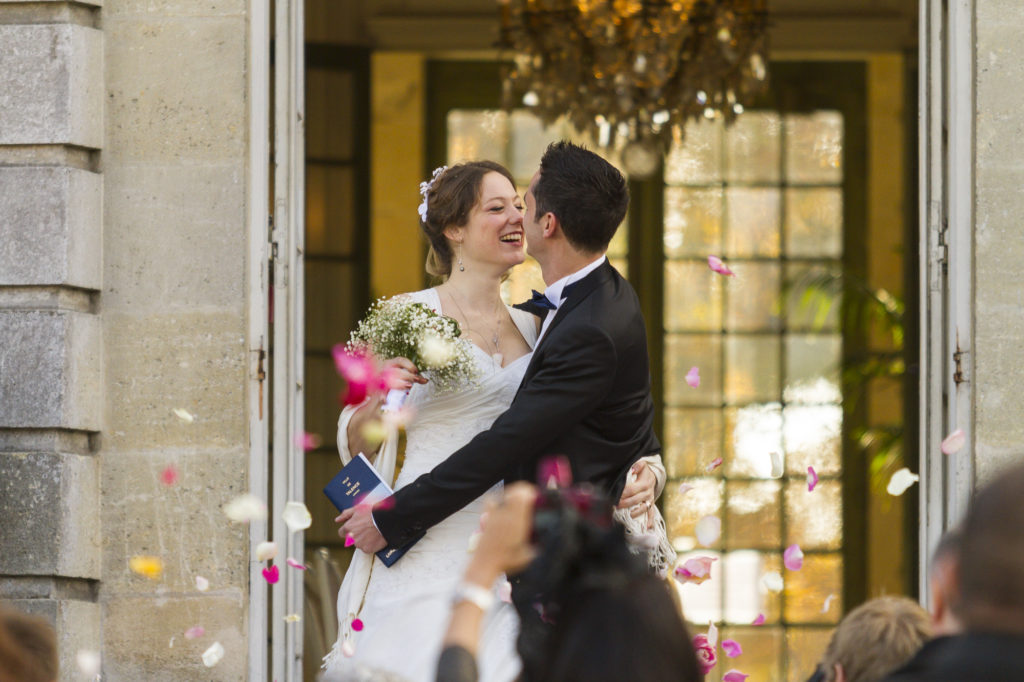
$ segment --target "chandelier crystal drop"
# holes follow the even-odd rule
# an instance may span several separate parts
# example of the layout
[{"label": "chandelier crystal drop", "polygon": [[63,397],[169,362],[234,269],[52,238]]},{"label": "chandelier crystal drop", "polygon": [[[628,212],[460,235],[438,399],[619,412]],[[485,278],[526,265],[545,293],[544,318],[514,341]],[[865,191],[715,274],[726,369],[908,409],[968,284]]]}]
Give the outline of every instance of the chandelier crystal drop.
[{"label": "chandelier crystal drop", "polygon": [[603,147],[633,147],[633,156],[660,155],[672,141],[680,141],[687,120],[721,117],[730,124],[767,85],[767,0],[499,0],[501,23],[500,47],[514,53],[514,63],[507,68],[503,84],[503,103],[507,110],[524,106],[549,125],[565,114],[576,129]]}]

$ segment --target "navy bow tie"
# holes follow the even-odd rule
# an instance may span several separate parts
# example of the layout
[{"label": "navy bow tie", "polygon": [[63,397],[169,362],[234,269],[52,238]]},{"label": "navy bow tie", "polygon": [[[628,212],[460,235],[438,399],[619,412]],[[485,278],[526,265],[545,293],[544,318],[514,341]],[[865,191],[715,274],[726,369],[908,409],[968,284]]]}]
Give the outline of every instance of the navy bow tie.
[{"label": "navy bow tie", "polygon": [[532,289],[532,297],[529,301],[538,307],[550,310],[554,310],[558,307],[548,299],[545,294]]}]

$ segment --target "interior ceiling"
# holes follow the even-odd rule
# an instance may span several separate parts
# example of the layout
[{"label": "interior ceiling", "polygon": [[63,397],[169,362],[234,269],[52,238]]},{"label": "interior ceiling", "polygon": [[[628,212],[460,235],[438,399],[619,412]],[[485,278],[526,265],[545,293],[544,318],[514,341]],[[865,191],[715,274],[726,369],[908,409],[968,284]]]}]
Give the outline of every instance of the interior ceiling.
[{"label": "interior ceiling", "polygon": [[[773,51],[801,50],[822,51],[853,51],[908,50],[916,47],[918,0],[769,0],[770,41]],[[497,38],[497,0],[362,0],[361,9],[371,42],[377,49],[450,50],[476,50],[492,48]]]}]

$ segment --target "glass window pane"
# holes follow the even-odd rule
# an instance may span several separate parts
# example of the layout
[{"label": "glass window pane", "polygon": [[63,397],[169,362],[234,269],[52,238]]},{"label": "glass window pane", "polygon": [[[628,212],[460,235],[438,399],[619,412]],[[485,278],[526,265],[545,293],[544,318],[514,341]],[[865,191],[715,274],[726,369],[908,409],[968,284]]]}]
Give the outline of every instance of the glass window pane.
[{"label": "glass window pane", "polygon": [[311,164],[306,165],[306,248],[308,253],[320,255],[351,255],[355,249],[356,232],[354,172],[352,168]]},{"label": "glass window pane", "polygon": [[842,401],[839,380],[839,371],[842,349],[842,338],[839,334],[821,335],[794,335],[786,336],[785,342],[786,360],[784,398],[787,403],[807,403],[811,404],[836,403]]},{"label": "glass window pane", "polygon": [[725,621],[736,624],[751,624],[760,612],[766,615],[766,623],[777,623],[781,615],[781,594],[768,591],[762,584],[762,577],[767,573],[774,571],[782,572],[781,557],[776,553],[765,553],[753,551],[734,551],[727,554],[724,559],[725,587]]},{"label": "glass window pane", "polygon": [[351,160],[353,153],[352,143],[357,137],[353,134],[354,118],[354,73],[343,71],[309,69],[306,75],[306,93],[307,101],[306,112],[330,112],[329,116],[309,116],[306,120],[306,153],[309,158],[339,160]]},{"label": "glass window pane", "polygon": [[[628,221],[624,220],[611,239],[607,252],[608,258],[625,258],[628,253],[628,246],[629,230]],[[520,194],[524,193],[526,189],[521,189]]]},{"label": "glass window pane", "polygon": [[782,426],[783,428],[782,409],[779,403],[749,405],[744,407],[724,409],[725,444],[724,451],[726,476],[761,478],[768,479],[771,475],[771,453],[776,452],[783,456]]},{"label": "glass window pane", "polygon": [[697,521],[707,515],[721,515],[723,483],[718,478],[692,478],[685,481],[693,487],[685,493],[680,494],[678,485],[667,485],[664,494],[664,509],[668,538],[679,551],[688,551],[696,547],[695,528]]},{"label": "glass window pane", "polygon": [[727,549],[749,548],[754,549],[777,549],[781,544],[781,520],[780,483],[776,481],[761,481],[757,482],[726,482],[726,517],[723,524],[724,544]]},{"label": "glass window pane", "polygon": [[773,335],[759,336],[726,336],[725,341],[725,402],[732,404],[741,403],[777,401],[780,397],[780,356],[781,348],[780,337]]},{"label": "glass window pane", "polygon": [[784,643],[784,634],[781,628],[768,626],[750,627],[728,626],[720,629],[720,639],[724,640],[730,638],[740,642],[743,650],[741,662],[735,665],[728,659],[723,659],[716,668],[727,670],[733,667],[739,668],[753,681],[773,681],[782,679],[782,659]]},{"label": "glass window pane", "polygon": [[[511,140],[508,148],[509,168],[516,180],[523,185],[520,189],[521,193],[525,193],[529,181],[538,169],[542,155],[550,143],[564,138],[566,126],[564,116],[550,126],[545,127],[539,118],[529,111],[517,110],[509,115],[508,125],[511,133]],[[487,156],[477,156],[476,159],[495,159]]]},{"label": "glass window pane", "polygon": [[811,676],[824,653],[832,634],[832,628],[822,627],[793,627],[786,630],[786,660],[787,674],[784,679],[788,682],[804,682]]},{"label": "glass window pane", "polygon": [[[841,612],[841,599],[842,563],[841,556],[837,554],[816,555],[810,554],[805,556],[801,570],[797,571],[785,571],[785,605],[784,610],[785,620],[789,623],[837,623]],[[828,611],[824,608],[830,594]]]},{"label": "glass window pane", "polygon": [[725,224],[726,222],[724,252],[726,257],[765,257],[774,258],[780,256],[780,242],[781,194],[779,188],[754,188],[728,187],[726,193]]},{"label": "glass window pane", "polygon": [[[365,312],[362,308],[364,301],[353,301],[354,295],[325,295],[325,292],[355,292],[359,276],[356,266],[350,263],[339,263],[316,259],[309,259],[304,262],[305,344],[307,351],[329,351],[333,345],[347,340],[359,317]],[[335,414],[334,419],[336,424],[339,409],[335,400],[330,408]]]},{"label": "glass window pane", "polygon": [[506,151],[509,137],[508,114],[499,110],[451,110],[448,115],[448,154],[449,164],[470,160],[486,159],[507,165]]},{"label": "glass window pane", "polygon": [[665,417],[663,453],[668,478],[673,478],[703,474],[707,465],[721,455],[722,414],[718,408],[666,408],[664,413]]},{"label": "glass window pane", "polygon": [[719,331],[722,327],[722,278],[712,273],[705,263],[693,262],[666,262],[665,269],[664,325],[667,331]]},{"label": "glass window pane", "polygon": [[839,481],[831,480],[820,481],[813,491],[808,491],[806,480],[788,481],[785,490],[785,510],[787,522],[786,535],[786,545],[799,544],[802,550],[829,549],[840,549],[842,541],[842,510],[841,485]]},{"label": "glass window pane", "polygon": [[838,405],[825,405],[821,406],[788,406],[783,410],[784,428],[784,440],[786,456],[787,472],[792,475],[799,476],[806,475],[807,466],[813,466],[819,475],[837,475],[841,469],[841,445],[842,407]]},{"label": "glass window pane", "polygon": [[814,189],[787,189],[786,197],[785,253],[790,257],[815,257],[838,258],[842,255],[842,230],[843,210],[841,189],[816,188]]},{"label": "glass window pane", "polygon": [[838,266],[825,264],[815,265],[791,264],[786,266],[786,308],[787,326],[792,330],[821,331],[833,331],[839,329],[841,290],[840,272]]},{"label": "glass window pane", "polygon": [[722,182],[722,136],[723,123],[719,120],[710,120],[702,119],[697,121],[689,121],[685,127],[685,133],[682,143],[673,144],[666,158],[664,177],[667,184],[705,184]]},{"label": "glass window pane", "polygon": [[532,290],[544,291],[547,286],[544,282],[539,264],[531,256],[526,256],[525,261],[508,272],[510,276],[501,284],[502,297],[506,304],[515,304],[531,299]]},{"label": "glass window pane", "polygon": [[721,242],[723,198],[721,189],[699,189],[680,187],[665,187],[664,230],[663,236],[665,253],[668,258],[688,256],[703,258],[710,254],[717,254],[721,252]]},{"label": "glass window pane", "polygon": [[838,184],[842,182],[843,174],[843,120],[840,112],[828,111],[821,111],[808,114],[791,114],[786,116],[786,155],[786,178],[790,184]]},{"label": "glass window pane", "polygon": [[725,321],[725,328],[729,331],[777,331],[781,326],[781,308],[779,296],[780,292],[781,266],[778,262],[749,262],[743,264],[736,277],[725,280],[716,276],[714,281],[725,281],[727,288],[725,295],[727,306]]},{"label": "glass window pane", "polygon": [[[721,349],[721,336],[708,334],[667,334],[665,340],[665,362],[664,367],[665,389],[665,401],[671,406],[697,405],[720,405],[722,400]],[[698,366],[700,375],[700,385],[695,388],[689,386],[684,379],[692,366]]]},{"label": "glass window pane", "polygon": [[331,479],[341,466],[336,449],[336,438],[339,411],[338,397],[344,388],[344,382],[335,369],[332,358],[325,353],[320,355],[307,355],[304,360],[305,366],[305,375],[304,390],[309,399],[308,404],[305,408],[305,429],[310,433],[317,434],[321,439],[320,450],[326,450],[333,455],[331,459],[332,471],[327,480]]},{"label": "glass window pane", "polygon": [[781,121],[778,113],[767,111],[749,111],[738,117],[732,125],[726,128],[726,164],[725,175],[727,182],[746,183],[777,183],[780,178],[780,143]]}]

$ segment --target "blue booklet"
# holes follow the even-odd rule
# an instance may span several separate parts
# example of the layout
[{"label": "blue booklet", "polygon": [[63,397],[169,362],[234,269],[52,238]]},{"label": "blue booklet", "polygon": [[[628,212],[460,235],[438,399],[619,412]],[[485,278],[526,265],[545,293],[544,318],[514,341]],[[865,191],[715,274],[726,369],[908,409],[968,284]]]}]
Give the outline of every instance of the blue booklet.
[{"label": "blue booklet", "polygon": [[[364,455],[360,452],[324,487],[324,493],[340,512],[364,503],[372,505],[390,496],[393,492]],[[423,534],[419,536],[401,548],[386,547],[375,554],[388,567],[394,564]]]}]

